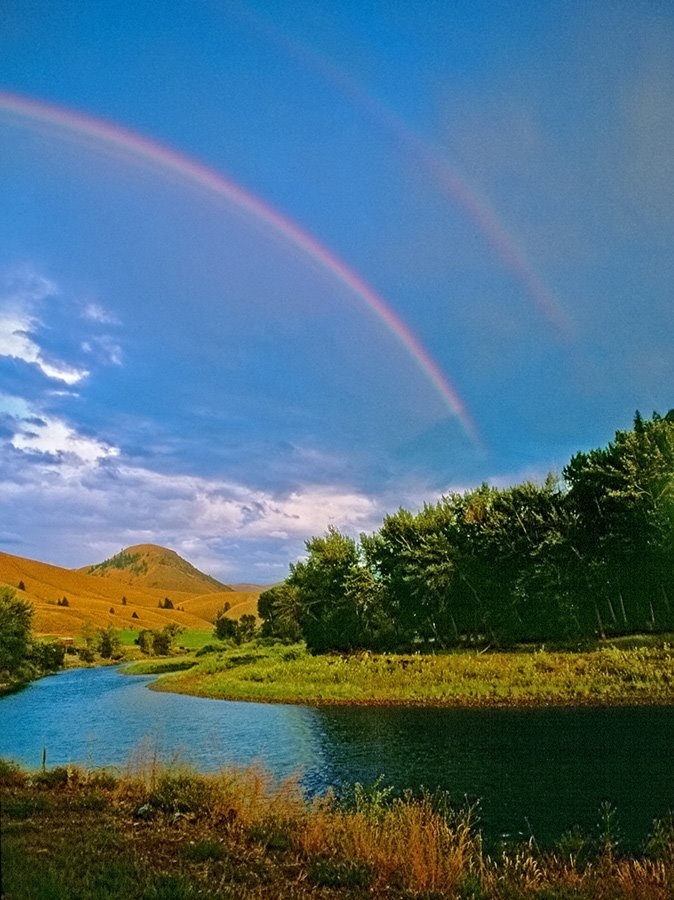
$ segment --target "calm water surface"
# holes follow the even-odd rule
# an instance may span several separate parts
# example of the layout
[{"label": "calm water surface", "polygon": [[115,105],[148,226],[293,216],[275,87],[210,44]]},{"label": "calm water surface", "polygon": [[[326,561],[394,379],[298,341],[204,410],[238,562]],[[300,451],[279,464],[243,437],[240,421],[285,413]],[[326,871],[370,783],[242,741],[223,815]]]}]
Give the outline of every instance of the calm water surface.
[{"label": "calm water surface", "polygon": [[308,794],[357,781],[368,784],[379,776],[398,789],[445,789],[456,803],[479,801],[479,819],[486,836],[533,834],[541,841],[553,840],[574,823],[593,831],[602,801],[610,801],[616,808],[625,841],[636,845],[646,834],[654,818],[674,809],[674,707],[649,708],[506,710],[449,710],[346,707],[326,708],[217,701],[147,690],[152,677],[125,677],[116,667],[70,670],[30,684],[25,691],[0,699],[0,755],[37,768],[45,745],[48,764],[125,765],[141,747],[169,760],[177,756],[208,772],[229,764],[259,763],[278,779],[298,774]]}]

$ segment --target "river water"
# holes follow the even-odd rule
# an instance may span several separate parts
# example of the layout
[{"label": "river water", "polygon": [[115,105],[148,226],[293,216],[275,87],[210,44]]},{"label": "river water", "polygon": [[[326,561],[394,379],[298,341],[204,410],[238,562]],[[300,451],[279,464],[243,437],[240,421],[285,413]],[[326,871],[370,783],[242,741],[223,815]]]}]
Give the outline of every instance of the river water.
[{"label": "river water", "polygon": [[478,803],[479,824],[488,840],[533,835],[542,842],[550,842],[574,824],[596,832],[601,804],[608,801],[616,808],[623,839],[636,847],[650,829],[653,818],[674,810],[674,707],[652,707],[486,710],[345,707],[314,707],[218,701],[148,690],[152,677],[125,676],[115,667],[69,670],[33,683],[19,693],[0,699],[0,755],[37,769],[45,747],[48,765],[75,763],[91,766],[125,766],[138,752],[188,762],[202,770],[213,771],[227,765],[259,764],[277,779],[298,775],[308,795],[356,782],[367,784],[380,777],[397,790],[446,790],[455,804]]}]

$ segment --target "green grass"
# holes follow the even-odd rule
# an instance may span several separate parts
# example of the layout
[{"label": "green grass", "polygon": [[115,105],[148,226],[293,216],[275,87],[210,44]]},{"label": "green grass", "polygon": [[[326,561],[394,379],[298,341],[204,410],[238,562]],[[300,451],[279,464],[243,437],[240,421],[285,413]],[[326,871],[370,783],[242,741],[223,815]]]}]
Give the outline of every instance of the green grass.
[{"label": "green grass", "polygon": [[213,630],[203,631],[199,631],[191,629],[187,629],[178,636],[177,643],[184,648],[190,650],[198,650],[209,644],[217,644],[218,642],[213,635]]},{"label": "green grass", "polygon": [[370,654],[310,656],[302,645],[268,646],[255,642],[194,658],[194,665],[159,680],[153,688],[210,697],[278,702],[471,706],[503,706],[674,703],[674,651],[668,647],[623,649],[608,647],[590,652],[455,653],[440,655],[384,655]]},{"label": "green grass", "polygon": [[594,837],[576,832],[563,836],[555,847],[541,848],[534,840],[487,851],[467,811],[439,807],[430,796],[393,798],[385,791],[355,790],[353,801],[343,804],[330,797],[307,802],[294,784],[275,784],[254,769],[203,776],[185,768],[161,768],[148,759],[134,771],[117,778],[70,768],[47,778],[0,765],[0,825],[3,895],[12,900],[103,900],[203,898],[287,898],[291,900],[370,897],[376,900],[502,900],[603,898],[607,900],[664,900],[674,895],[674,825],[670,819],[658,822],[637,856],[622,855],[601,815]]},{"label": "green grass", "polygon": [[[200,649],[210,643],[217,643],[214,638],[212,630],[204,631],[192,629],[185,629],[179,636],[177,640],[178,645],[188,650],[195,650]],[[139,629],[122,629],[117,632],[121,642],[124,647],[133,647],[137,638],[139,633]]]},{"label": "green grass", "polygon": [[193,655],[181,655],[169,657],[157,657],[143,658],[126,665],[123,670],[124,674],[135,675],[140,675],[163,674],[183,671],[191,668],[198,663],[196,659]]}]

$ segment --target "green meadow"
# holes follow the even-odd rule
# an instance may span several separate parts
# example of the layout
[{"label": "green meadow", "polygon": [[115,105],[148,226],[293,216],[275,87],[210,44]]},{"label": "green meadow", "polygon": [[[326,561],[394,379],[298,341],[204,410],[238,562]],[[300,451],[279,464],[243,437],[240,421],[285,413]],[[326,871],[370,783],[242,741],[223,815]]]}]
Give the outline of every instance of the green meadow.
[{"label": "green meadow", "polygon": [[303,645],[270,645],[261,640],[242,645],[222,648],[166,660],[152,659],[132,664],[125,670],[131,674],[165,673],[152,688],[221,699],[320,704],[386,704],[477,707],[506,706],[648,704],[674,704],[674,652],[670,645],[623,647],[609,646],[586,652],[522,651],[490,653],[467,651],[434,655],[340,654],[310,655]]}]

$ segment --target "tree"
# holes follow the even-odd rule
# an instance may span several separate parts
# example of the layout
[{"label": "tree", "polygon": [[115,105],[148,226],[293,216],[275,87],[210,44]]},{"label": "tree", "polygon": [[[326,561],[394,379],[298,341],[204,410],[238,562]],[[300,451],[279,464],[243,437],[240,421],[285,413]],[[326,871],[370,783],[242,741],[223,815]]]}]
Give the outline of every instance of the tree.
[{"label": "tree", "polygon": [[287,581],[297,592],[300,625],[308,647],[313,653],[334,649],[351,649],[364,646],[361,624],[358,617],[358,609],[353,596],[346,589],[348,576],[361,565],[360,555],[354,540],[341,534],[337,529],[331,526],[324,537],[315,537],[306,542],[308,559],[291,565],[291,573]]},{"label": "tree", "polygon": [[64,644],[59,641],[38,641],[33,643],[32,649],[30,654],[31,660],[40,673],[47,673],[54,672],[63,667],[66,649]]},{"label": "tree", "polygon": [[256,617],[251,614],[243,614],[239,619],[237,624],[238,636],[239,641],[243,643],[252,640],[255,636],[257,625]]},{"label": "tree", "polygon": [[299,618],[299,602],[297,588],[287,583],[282,583],[261,593],[258,599],[258,614],[262,620],[261,633],[262,637],[273,637],[284,641],[295,642],[300,640],[302,636]]},{"label": "tree", "polygon": [[99,630],[98,637],[98,652],[103,659],[118,658],[121,654],[121,641],[117,630],[110,625],[104,628]]},{"label": "tree", "polygon": [[180,626],[174,623],[167,624],[159,632],[154,632],[153,643],[153,650],[156,655],[169,655],[172,651],[176,640],[178,636],[183,630]]},{"label": "tree", "polygon": [[135,640],[135,644],[139,646],[142,652],[148,655],[152,655],[154,651],[154,631],[147,629],[142,629]]},{"label": "tree", "polygon": [[227,603],[217,612],[214,624],[214,636],[220,640],[235,639],[238,637],[238,630],[236,621],[226,615],[230,605]]},{"label": "tree", "polygon": [[572,536],[575,555],[574,572],[577,590],[585,597],[587,610],[599,632],[671,628],[674,624],[674,606],[669,596],[671,575],[674,565],[674,417],[670,411],[664,418],[655,413],[650,421],[636,414],[633,431],[617,431],[613,441],[605,448],[575,454],[563,472],[569,487],[567,501],[576,523]]},{"label": "tree", "polygon": [[96,653],[99,648],[100,640],[99,634],[92,624],[87,621],[83,625],[80,631],[80,637],[83,643],[79,649],[79,656],[81,660],[87,663],[94,663]]},{"label": "tree", "polygon": [[0,587],[0,671],[12,677],[18,676],[29,655],[31,643],[31,633],[33,610],[29,601],[17,597],[15,590],[7,587]]}]

